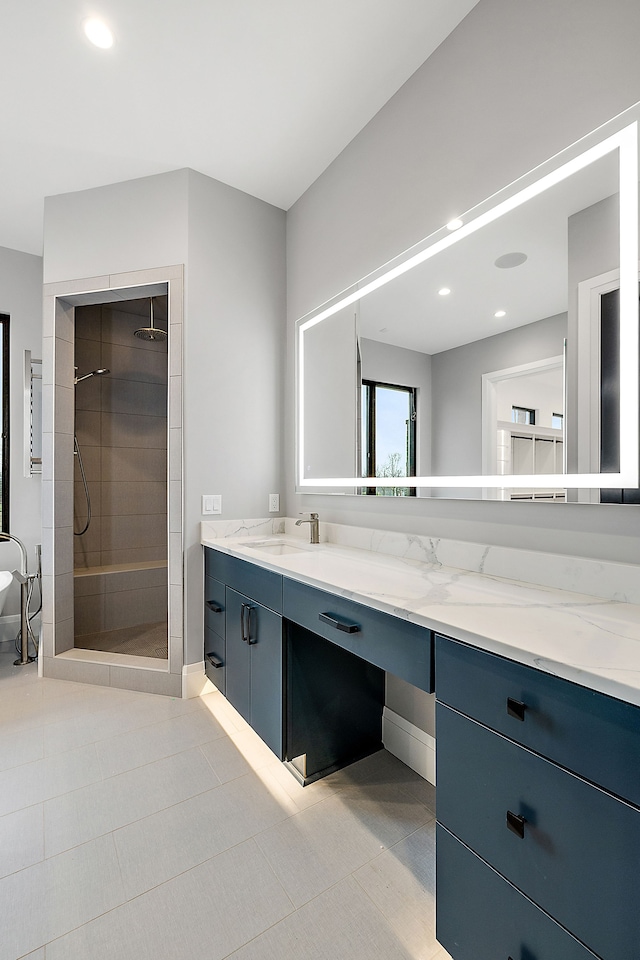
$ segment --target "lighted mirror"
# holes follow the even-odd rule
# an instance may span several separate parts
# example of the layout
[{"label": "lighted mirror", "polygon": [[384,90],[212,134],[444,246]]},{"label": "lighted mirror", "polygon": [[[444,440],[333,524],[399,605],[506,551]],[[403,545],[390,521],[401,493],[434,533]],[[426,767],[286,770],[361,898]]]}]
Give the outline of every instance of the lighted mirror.
[{"label": "lighted mirror", "polygon": [[297,471],[299,492],[335,492],[355,494],[601,501],[638,488],[638,257],[637,124],[627,120],[596,133],[460,218],[463,225],[453,231],[445,228],[297,323]]}]

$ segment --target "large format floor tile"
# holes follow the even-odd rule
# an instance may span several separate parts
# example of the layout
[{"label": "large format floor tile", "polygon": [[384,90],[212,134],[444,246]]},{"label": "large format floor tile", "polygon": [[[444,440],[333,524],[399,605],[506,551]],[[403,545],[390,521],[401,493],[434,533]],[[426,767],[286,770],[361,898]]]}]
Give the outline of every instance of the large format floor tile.
[{"label": "large format floor tile", "polygon": [[384,750],[303,789],[218,692],[189,701],[62,681],[37,679],[35,665],[13,668],[14,653],[0,649],[0,902],[4,906],[0,928],[0,960],[294,960],[450,960],[434,939],[434,788]]}]

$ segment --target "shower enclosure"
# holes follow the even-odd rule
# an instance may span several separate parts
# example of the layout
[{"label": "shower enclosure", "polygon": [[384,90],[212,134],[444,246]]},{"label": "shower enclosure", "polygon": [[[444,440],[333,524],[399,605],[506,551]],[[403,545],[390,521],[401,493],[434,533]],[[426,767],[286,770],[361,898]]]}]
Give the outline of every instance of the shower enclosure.
[{"label": "shower enclosure", "polygon": [[74,386],[74,648],[158,659],[168,659],[167,405],[168,401],[167,296],[79,306],[75,309]]}]

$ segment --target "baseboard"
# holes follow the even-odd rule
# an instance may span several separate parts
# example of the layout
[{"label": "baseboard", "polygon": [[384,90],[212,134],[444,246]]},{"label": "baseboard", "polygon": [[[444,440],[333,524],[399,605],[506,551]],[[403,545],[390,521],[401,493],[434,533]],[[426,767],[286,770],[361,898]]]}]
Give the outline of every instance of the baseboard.
[{"label": "baseboard", "polygon": [[435,759],[436,743],[435,738],[421,730],[416,726],[385,706],[383,713],[382,737],[385,748],[391,753],[429,782],[435,785]]},{"label": "baseboard", "polygon": [[214,692],[217,688],[211,682],[205,673],[205,669],[204,660],[197,663],[185,664],[182,669],[182,699],[188,699],[198,697],[208,693]]}]

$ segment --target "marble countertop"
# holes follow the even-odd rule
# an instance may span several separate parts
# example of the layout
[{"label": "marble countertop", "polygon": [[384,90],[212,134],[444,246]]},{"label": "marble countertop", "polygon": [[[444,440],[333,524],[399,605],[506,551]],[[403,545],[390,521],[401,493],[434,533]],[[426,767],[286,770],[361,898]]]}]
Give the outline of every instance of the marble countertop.
[{"label": "marble countertop", "polygon": [[[289,577],[370,606],[482,648],[640,706],[640,604],[599,597],[443,564],[435,554],[428,561],[324,541],[316,545],[308,545],[308,525],[295,529],[290,521],[280,527],[251,526],[217,531],[212,524],[203,524],[202,544],[255,563]],[[274,550],[292,551],[278,554]]]}]

